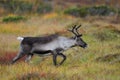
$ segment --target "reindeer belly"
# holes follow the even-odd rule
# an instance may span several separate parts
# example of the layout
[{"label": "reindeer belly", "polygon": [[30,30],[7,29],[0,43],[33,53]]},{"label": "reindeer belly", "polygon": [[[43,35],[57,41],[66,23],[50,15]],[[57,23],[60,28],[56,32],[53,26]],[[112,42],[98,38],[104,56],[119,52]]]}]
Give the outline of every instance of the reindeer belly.
[{"label": "reindeer belly", "polygon": [[34,51],[34,53],[39,54],[47,54],[52,52],[49,50],[44,51],[42,50],[36,51],[38,50]]},{"label": "reindeer belly", "polygon": [[39,56],[47,56],[51,55],[51,51],[50,50],[46,51],[41,50],[37,51],[37,50],[32,53],[34,53]]}]

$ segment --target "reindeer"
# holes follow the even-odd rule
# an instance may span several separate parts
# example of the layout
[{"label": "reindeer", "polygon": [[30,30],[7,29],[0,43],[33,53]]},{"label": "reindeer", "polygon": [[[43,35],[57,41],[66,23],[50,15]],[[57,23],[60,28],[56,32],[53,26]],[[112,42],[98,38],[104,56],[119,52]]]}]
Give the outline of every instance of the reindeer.
[{"label": "reindeer", "polygon": [[[62,53],[67,50],[69,50],[67,49],[77,46],[81,46],[79,47],[86,48],[87,46],[87,44],[83,41],[81,37],[83,35],[79,33],[78,30],[79,29],[81,25],[78,26],[74,25],[71,31],[70,28],[68,31],[72,32],[74,35],[75,36],[70,38],[66,37],[57,35],[59,34],[54,34],[42,37],[18,37],[17,39],[21,41],[20,48],[20,50],[17,56],[12,60],[12,64],[14,63],[21,58],[26,55],[26,60],[24,61],[28,62],[29,62],[29,61],[32,57],[34,54],[45,55],[53,55],[53,61],[54,65],[60,65],[64,63],[63,62],[66,60],[66,56]],[[59,64],[57,64],[57,57],[58,55],[64,58],[62,60]]]}]

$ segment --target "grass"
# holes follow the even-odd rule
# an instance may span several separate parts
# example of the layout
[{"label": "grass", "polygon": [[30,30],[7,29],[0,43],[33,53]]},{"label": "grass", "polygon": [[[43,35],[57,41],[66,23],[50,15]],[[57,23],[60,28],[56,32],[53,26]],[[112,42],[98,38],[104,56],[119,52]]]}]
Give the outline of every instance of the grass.
[{"label": "grass", "polygon": [[[77,18],[65,15],[59,15],[56,13],[52,13],[41,16],[34,16],[30,17],[27,21],[14,23],[5,23],[1,22],[0,29],[0,55],[1,53],[0,60],[0,76],[1,80],[120,80],[120,68],[119,70],[120,64],[120,57],[114,57],[114,55],[120,55],[120,47],[119,43],[120,41],[119,37],[119,32],[120,28],[118,23],[117,25],[112,23],[108,20],[104,23],[104,21],[96,19],[96,20],[90,23],[90,20],[95,18],[91,18],[85,19]],[[71,25],[75,24],[79,24],[82,23],[82,26],[80,30],[83,34],[83,40],[87,42],[89,46],[87,49],[83,49],[78,47],[73,48],[69,50],[64,53],[67,57],[67,59],[64,63],[64,64],[58,67],[54,67],[52,60],[52,56],[44,57],[39,57],[35,55],[29,64],[24,62],[22,58],[22,60],[17,62],[16,64],[12,65],[9,64],[10,60],[16,55],[19,49],[19,41],[15,40],[17,36],[37,36],[45,34],[51,34],[57,32],[58,32],[62,35],[70,36],[73,34],[71,34],[66,30],[64,29],[70,28]],[[105,58],[107,56],[112,58],[108,58],[108,62]],[[104,40],[103,38],[102,40],[103,36],[104,34]],[[97,22],[95,21],[97,20],[99,21]],[[59,60],[61,59],[59,56]]]}]

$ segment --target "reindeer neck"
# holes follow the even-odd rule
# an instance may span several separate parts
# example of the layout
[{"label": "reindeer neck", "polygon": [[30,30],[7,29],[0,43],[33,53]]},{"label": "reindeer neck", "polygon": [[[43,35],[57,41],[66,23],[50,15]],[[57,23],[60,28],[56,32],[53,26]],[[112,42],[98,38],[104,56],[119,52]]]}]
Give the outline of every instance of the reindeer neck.
[{"label": "reindeer neck", "polygon": [[74,40],[76,39],[71,38],[61,37],[61,41],[60,39],[61,43],[60,41],[62,48],[64,48],[65,50],[75,46],[76,41]]}]

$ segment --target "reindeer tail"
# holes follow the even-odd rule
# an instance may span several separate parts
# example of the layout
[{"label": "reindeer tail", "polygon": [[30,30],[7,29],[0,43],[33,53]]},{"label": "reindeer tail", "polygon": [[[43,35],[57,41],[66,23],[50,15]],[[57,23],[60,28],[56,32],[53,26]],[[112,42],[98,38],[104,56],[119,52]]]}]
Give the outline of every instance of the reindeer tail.
[{"label": "reindeer tail", "polygon": [[25,38],[22,37],[17,37],[17,40],[21,41]]}]

